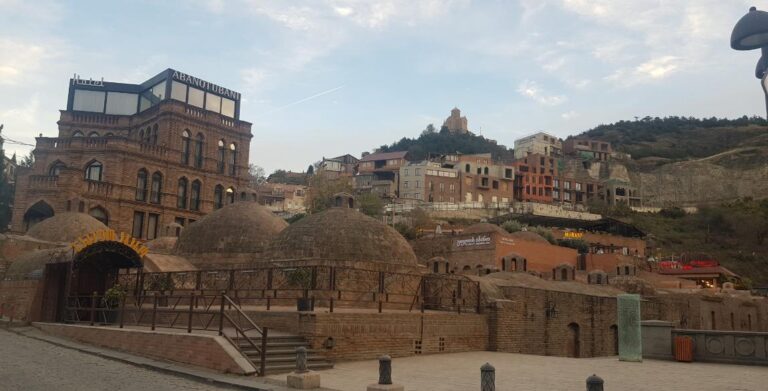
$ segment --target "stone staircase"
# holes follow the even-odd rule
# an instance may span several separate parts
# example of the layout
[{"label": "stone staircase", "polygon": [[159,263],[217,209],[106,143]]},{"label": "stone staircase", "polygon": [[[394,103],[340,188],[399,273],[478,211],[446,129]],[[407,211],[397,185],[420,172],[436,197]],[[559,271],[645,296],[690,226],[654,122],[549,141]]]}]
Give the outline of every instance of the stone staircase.
[{"label": "stone staircase", "polygon": [[[265,373],[270,374],[290,372],[294,370],[296,366],[296,348],[301,347],[307,348],[307,353],[308,369],[313,370],[329,369],[333,367],[333,363],[327,360],[322,354],[320,350],[309,349],[309,344],[303,337],[292,335],[279,334],[275,335],[268,335],[267,340]],[[250,360],[257,369],[260,368],[260,364],[261,358],[258,350],[254,349],[245,339],[233,337],[231,339],[240,352]],[[260,338],[253,342],[260,343]]]}]

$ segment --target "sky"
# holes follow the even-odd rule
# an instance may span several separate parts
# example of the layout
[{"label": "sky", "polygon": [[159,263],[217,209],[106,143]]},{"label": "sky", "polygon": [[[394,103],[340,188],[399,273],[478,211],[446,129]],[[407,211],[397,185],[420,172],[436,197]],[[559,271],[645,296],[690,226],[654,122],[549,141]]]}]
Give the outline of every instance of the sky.
[{"label": "sky", "polygon": [[[542,130],[564,138],[602,124],[648,116],[738,117],[744,115],[766,115],[762,91],[753,74],[759,52],[736,52],[729,47],[730,30],[751,5],[768,10],[768,1],[713,0],[301,0],[100,1],[0,0],[0,123],[4,124],[3,137],[32,145],[37,135],[56,137],[59,111],[65,108],[69,78],[73,75],[116,82],[139,83],[170,67],[242,93],[241,119],[253,123],[250,161],[270,172],[279,168],[300,171],[324,157],[361,153],[406,137],[416,137],[430,122],[439,127],[455,105],[467,116],[470,130],[511,147],[515,139]],[[6,154],[27,154],[31,146],[5,143]]]}]

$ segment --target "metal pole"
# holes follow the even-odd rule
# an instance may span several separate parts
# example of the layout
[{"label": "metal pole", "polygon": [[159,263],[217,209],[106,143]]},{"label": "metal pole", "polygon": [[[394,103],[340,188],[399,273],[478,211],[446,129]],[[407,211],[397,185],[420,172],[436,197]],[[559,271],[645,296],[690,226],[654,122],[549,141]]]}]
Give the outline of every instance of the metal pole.
[{"label": "metal pole", "polygon": [[158,296],[157,292],[155,292],[153,298],[153,306],[152,319],[151,330],[153,331],[155,330],[156,322],[156,318],[158,302]]},{"label": "metal pole", "polygon": [[194,309],[195,297],[195,293],[194,291],[190,293],[190,302],[188,316],[188,322],[187,333],[191,333],[192,329],[193,309]]},{"label": "metal pole", "polygon": [[259,376],[265,376],[266,360],[267,341],[268,337],[268,328],[264,327],[262,330],[262,337],[260,353],[260,363]]},{"label": "metal pole", "polygon": [[226,291],[222,291],[221,294],[220,298],[221,302],[220,304],[219,321],[219,336],[223,335],[224,310],[225,304],[224,296]]},{"label": "metal pole", "polygon": [[93,291],[90,309],[90,325],[93,326],[95,321],[95,312],[97,296],[97,292]]},{"label": "metal pole", "polygon": [[125,308],[125,303],[128,295],[124,295],[121,300],[120,313],[119,328],[124,328]]}]

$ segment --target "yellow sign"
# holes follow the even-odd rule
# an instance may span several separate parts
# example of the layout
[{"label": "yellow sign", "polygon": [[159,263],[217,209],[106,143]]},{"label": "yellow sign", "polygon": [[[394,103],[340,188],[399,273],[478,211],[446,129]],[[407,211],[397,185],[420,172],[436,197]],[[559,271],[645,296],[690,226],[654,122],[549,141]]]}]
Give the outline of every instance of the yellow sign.
[{"label": "yellow sign", "polygon": [[141,242],[127,234],[122,232],[118,236],[114,230],[106,229],[108,230],[101,230],[90,233],[78,239],[69,245],[71,246],[75,252],[80,252],[85,248],[96,243],[111,241],[121,243],[129,247],[137,253],[141,257],[145,256],[148,252],[150,250],[141,243]]},{"label": "yellow sign", "polygon": [[577,232],[568,231],[564,232],[564,238],[575,239],[579,239],[583,238],[583,232]]}]

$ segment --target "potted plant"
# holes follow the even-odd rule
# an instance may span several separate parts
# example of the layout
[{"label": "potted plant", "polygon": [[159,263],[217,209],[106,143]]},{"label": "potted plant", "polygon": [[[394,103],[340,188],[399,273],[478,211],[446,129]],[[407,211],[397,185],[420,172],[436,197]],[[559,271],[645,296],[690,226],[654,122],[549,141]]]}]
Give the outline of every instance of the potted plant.
[{"label": "potted plant", "polygon": [[297,268],[293,269],[286,269],[285,273],[288,284],[293,287],[297,287],[302,289],[302,293],[301,297],[297,298],[297,311],[312,311],[311,305],[311,301],[307,294],[309,289],[311,289],[312,279],[312,275],[310,269],[306,268]]},{"label": "potted plant", "polygon": [[104,313],[105,323],[116,323],[119,314],[117,310],[128,292],[119,284],[112,285],[112,287],[105,291],[103,298]]}]

